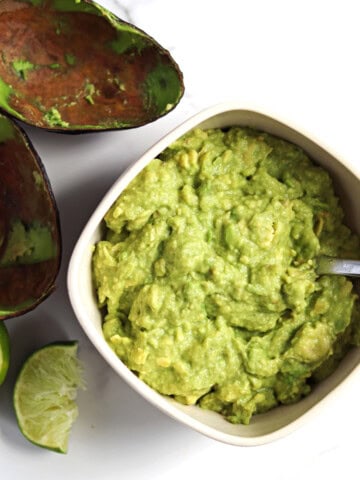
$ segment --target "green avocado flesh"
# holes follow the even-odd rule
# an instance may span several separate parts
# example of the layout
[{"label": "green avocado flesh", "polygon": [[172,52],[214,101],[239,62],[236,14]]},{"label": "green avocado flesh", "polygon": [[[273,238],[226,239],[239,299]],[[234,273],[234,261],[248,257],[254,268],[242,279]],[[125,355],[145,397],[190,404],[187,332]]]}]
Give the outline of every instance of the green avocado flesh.
[{"label": "green avocado flesh", "polygon": [[90,0],[7,0],[0,5],[0,110],[31,125],[55,131],[92,131],[135,127],[146,124],[166,114],[178,104],[184,92],[182,74],[169,52],[144,32],[118,18],[105,8]]},{"label": "green avocado flesh", "polygon": [[[18,264],[32,264],[48,260],[56,256],[56,247],[53,240],[51,231],[45,226],[35,224],[27,228],[21,221],[15,221],[11,227],[8,236],[6,247],[0,261],[0,267]],[[3,240],[0,237],[0,247]]]},{"label": "green avocado flesh", "polygon": [[300,148],[281,139],[247,128],[234,127],[227,130],[193,130],[170,146],[148,165],[128,186],[105,216],[106,237],[96,245],[93,258],[93,274],[100,307],[105,311],[103,330],[106,340],[125,364],[152,388],[185,404],[194,404],[220,413],[230,422],[248,424],[252,415],[267,411],[278,405],[292,403],[309,394],[313,384],[331,373],[351,346],[359,344],[360,307],[351,281],[341,276],[317,276],[316,257],[321,254],[349,258],[360,258],[359,238],[343,224],[343,213],[328,173],[314,164]]}]

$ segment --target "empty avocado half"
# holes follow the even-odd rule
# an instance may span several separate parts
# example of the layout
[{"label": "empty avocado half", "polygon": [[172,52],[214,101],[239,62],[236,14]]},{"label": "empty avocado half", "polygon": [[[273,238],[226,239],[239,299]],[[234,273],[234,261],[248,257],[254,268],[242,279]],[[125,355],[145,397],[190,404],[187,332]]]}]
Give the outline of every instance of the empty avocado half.
[{"label": "empty avocado half", "polygon": [[49,130],[63,132],[80,132],[129,128],[143,125],[155,120],[175,107],[182,97],[184,90],[182,75],[171,54],[144,32],[120,19],[104,8],[89,0],[1,0],[0,8],[0,110],[31,125]]},{"label": "empty avocado half", "polygon": [[52,292],[60,265],[61,251],[61,242],[59,217],[49,181],[43,166],[30,142],[23,131],[13,122],[0,114],[0,320],[19,315],[35,307]]}]

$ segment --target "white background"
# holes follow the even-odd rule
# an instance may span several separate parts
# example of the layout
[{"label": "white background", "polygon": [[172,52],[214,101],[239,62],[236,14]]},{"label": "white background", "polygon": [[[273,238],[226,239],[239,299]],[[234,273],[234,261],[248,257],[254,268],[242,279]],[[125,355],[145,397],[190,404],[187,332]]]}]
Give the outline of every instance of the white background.
[{"label": "white background", "polygon": [[[249,448],[232,447],[210,440],[167,417],[145,402],[115,375],[86,339],[69,305],[65,281],[68,261],[75,242],[88,217],[103,195],[121,172],[170,129],[201,109],[221,101],[235,99],[295,123],[354,163],[359,162],[359,135],[360,87],[359,58],[360,33],[357,1],[287,0],[102,0],[102,4],[149,33],[170,51],[184,73],[186,93],[177,109],[155,123],[139,129],[79,136],[61,136],[26,128],[45,165],[52,184],[60,212],[63,232],[64,255],[56,292],[36,310],[20,318],[7,321],[12,343],[11,370],[0,392],[0,479],[19,479],[131,479],[265,478],[269,480],[334,479],[346,474],[358,479],[360,415],[360,373],[356,374],[341,396],[331,403],[309,424],[287,438],[265,446]],[[64,456],[40,449],[27,442],[18,430],[12,408],[11,393],[19,365],[32,350],[48,342],[63,339],[79,339],[80,357],[84,364],[88,389],[79,395],[80,415],[72,431],[68,454]]]}]

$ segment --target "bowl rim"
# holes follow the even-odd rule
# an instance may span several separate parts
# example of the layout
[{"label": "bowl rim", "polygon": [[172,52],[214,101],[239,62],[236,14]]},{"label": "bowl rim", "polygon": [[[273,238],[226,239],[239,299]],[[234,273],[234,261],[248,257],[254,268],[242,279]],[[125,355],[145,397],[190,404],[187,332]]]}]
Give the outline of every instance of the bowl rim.
[{"label": "bowl rim", "polygon": [[102,198],[86,223],[78,239],[72,252],[67,271],[67,286],[70,302],[76,317],[84,332],[101,355],[122,379],[149,402],[171,417],[190,427],[206,436],[226,444],[237,446],[259,446],[279,439],[293,432],[310,420],[317,414],[319,409],[339,395],[339,390],[352,380],[354,372],[360,370],[360,364],[353,366],[339,383],[322,398],[298,417],[283,426],[268,433],[247,437],[223,432],[207,425],[173,406],[167,399],[140,380],[116,355],[106,343],[108,349],[104,348],[105,339],[99,337],[98,332],[88,318],[76,293],[78,286],[78,279],[81,269],[81,260],[85,249],[90,247],[90,239],[98,228],[105,214],[117,198],[130,182],[145,166],[171,143],[196,126],[218,115],[233,111],[241,111],[264,116],[293,130],[324,150],[352,173],[360,182],[360,167],[347,161],[322,141],[298,126],[293,122],[272,114],[238,101],[233,101],[218,104],[205,108],[192,116],[170,131],[157,141],[123,172],[118,177]]}]

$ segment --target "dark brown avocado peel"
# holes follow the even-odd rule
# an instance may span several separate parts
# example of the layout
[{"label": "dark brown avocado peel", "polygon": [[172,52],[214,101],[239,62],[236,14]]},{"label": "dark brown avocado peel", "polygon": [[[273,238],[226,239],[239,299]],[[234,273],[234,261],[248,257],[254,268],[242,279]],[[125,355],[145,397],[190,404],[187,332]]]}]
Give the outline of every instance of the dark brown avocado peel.
[{"label": "dark brown avocado peel", "polygon": [[25,134],[17,125],[0,114],[0,320],[19,315],[31,310],[49,295],[53,291],[56,277],[60,267],[61,249],[60,223],[53,193],[43,165]]},{"label": "dark brown avocado peel", "polygon": [[182,74],[169,52],[160,46],[155,40],[139,29],[119,19],[112,13],[90,0],[0,0],[0,110],[28,124],[49,130],[63,132],[80,132],[129,128],[147,124],[166,114],[178,104],[184,92]]}]

